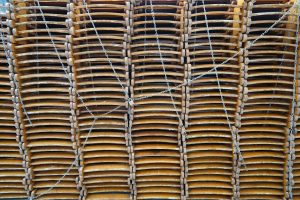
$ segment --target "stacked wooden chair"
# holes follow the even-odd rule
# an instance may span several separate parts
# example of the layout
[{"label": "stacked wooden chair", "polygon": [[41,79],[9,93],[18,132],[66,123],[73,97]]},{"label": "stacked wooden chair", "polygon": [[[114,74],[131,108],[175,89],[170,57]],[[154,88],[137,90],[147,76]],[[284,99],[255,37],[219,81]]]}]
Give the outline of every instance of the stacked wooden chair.
[{"label": "stacked wooden chair", "polygon": [[129,62],[127,54],[127,47],[129,31],[129,16],[130,2],[123,0],[112,1],[94,0],[88,1],[75,1],[69,5],[69,16],[71,20],[68,22],[71,36],[70,43],[72,47],[72,51],[70,57],[73,63],[78,95],[78,123],[80,135],[80,142],[82,154],[83,182],[86,188],[87,195],[87,199],[129,199],[131,194],[130,191],[130,150],[128,130],[129,73],[128,68]]},{"label": "stacked wooden chair", "polygon": [[184,67],[181,61],[182,53],[182,20],[183,14],[182,1],[139,0],[135,2],[133,13],[133,30],[131,47],[132,67],[132,78],[133,88],[132,97],[134,101],[132,129],[132,137],[135,156],[136,177],[137,199],[159,199],[172,198],[177,199],[182,196],[183,186],[181,173],[183,173],[182,149],[179,123],[181,122],[182,94],[181,87],[177,87],[170,92],[167,90],[183,83],[184,71]]}]

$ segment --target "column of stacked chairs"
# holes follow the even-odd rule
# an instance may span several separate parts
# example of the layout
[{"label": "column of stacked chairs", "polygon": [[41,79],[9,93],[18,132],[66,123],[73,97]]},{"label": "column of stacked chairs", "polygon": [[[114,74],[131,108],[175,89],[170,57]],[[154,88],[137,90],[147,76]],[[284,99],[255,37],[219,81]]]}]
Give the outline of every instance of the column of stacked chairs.
[{"label": "column of stacked chairs", "polygon": [[[82,101],[78,100],[78,121],[81,145],[82,156],[83,184],[86,187],[87,199],[99,199],[103,198],[126,199],[130,197],[130,181],[129,148],[126,147],[127,119],[128,104],[127,106],[129,80],[128,63],[126,48],[128,29],[126,20],[129,20],[129,12],[130,5],[128,1],[87,1],[74,1],[70,6],[71,11],[70,16],[73,21],[73,26],[70,30],[72,35],[73,59],[78,92]],[[120,107],[112,113],[105,114],[116,107]],[[93,117],[87,110],[87,107],[93,113]],[[94,121],[94,117],[98,117],[100,118]],[[90,129],[93,126],[92,134]]]},{"label": "column of stacked chairs", "polygon": [[[25,181],[29,183],[30,197],[37,196],[45,192],[57,182],[64,174],[75,159],[74,148],[72,147],[70,114],[71,115],[69,88],[70,84],[62,68],[62,64],[68,67],[65,51],[65,42],[68,32],[65,22],[67,15],[67,1],[42,1],[38,2],[34,1],[14,1],[10,4],[14,10],[14,19],[12,19],[14,42],[15,65],[17,70],[21,97],[23,102],[23,106],[26,111],[28,116],[23,114],[22,118],[24,126],[24,134],[25,146],[29,153],[28,158],[30,176]],[[70,199],[74,199],[78,198],[79,193],[76,187],[76,183],[75,179],[78,175],[78,170],[75,166],[54,189],[43,195],[44,199],[64,198],[65,195]],[[57,50],[57,52],[54,51],[54,45]],[[61,59],[57,59],[59,54]]]},{"label": "column of stacked chairs", "polygon": [[295,48],[298,44],[295,44],[296,22],[295,12],[293,11],[276,26],[248,49],[249,44],[259,37],[262,33],[284,14],[292,5],[283,1],[275,1],[271,2],[259,1],[255,3],[249,1],[249,8],[250,16],[248,16],[247,29],[248,36],[245,40],[244,46],[245,50],[244,55],[245,71],[247,79],[248,95],[247,100],[244,105],[242,117],[241,116],[240,142],[241,150],[243,154],[245,163],[247,167],[241,169],[240,180],[240,194],[242,199],[248,196],[258,199],[278,199],[283,197],[292,198],[285,195],[287,188],[283,187],[282,183],[286,181],[287,163],[288,143],[289,125],[294,76]]},{"label": "column of stacked chairs", "polygon": [[[214,70],[202,78],[193,81],[189,87],[189,102],[187,102],[187,134],[188,176],[187,180],[188,184],[190,198],[208,199],[213,197],[217,199],[225,199],[229,198],[233,195],[231,179],[232,175],[234,159],[233,150],[234,149],[232,131],[234,123],[236,104],[238,95],[239,75],[239,70],[238,57],[235,57],[225,64]],[[238,52],[240,47],[239,42],[239,35],[241,24],[241,12],[233,12],[242,8],[234,1],[206,1],[198,0],[189,3],[190,7],[190,14],[189,32],[187,53],[191,76],[190,80],[210,70],[218,63],[223,62]]]},{"label": "column of stacked chairs", "polygon": [[1,165],[0,170],[0,174],[1,179],[0,184],[0,194],[1,198],[21,198],[27,195],[24,187],[22,183],[25,176],[25,172],[23,167],[22,146],[22,142],[15,139],[21,139],[17,135],[16,131],[15,122],[16,117],[14,115],[16,104],[13,100],[15,96],[14,93],[15,91],[10,89],[16,87],[13,81],[15,73],[13,68],[9,66],[9,63],[7,59],[9,52],[7,45],[7,34],[10,30],[7,25],[8,21],[6,15],[1,14],[1,36],[0,52],[1,58],[0,65],[0,76],[1,86],[0,90],[1,94],[0,101],[1,102],[0,115],[1,122],[0,123],[1,132],[0,149],[1,149],[0,154]]},{"label": "column of stacked chairs", "polygon": [[[135,155],[136,176],[137,198],[140,199],[163,198],[178,198],[182,195],[181,174],[183,164],[181,160],[181,142],[178,124],[180,119],[181,107],[182,92],[180,87],[170,92],[152,96],[154,94],[168,89],[167,80],[170,88],[183,83],[183,72],[184,66],[181,62],[181,53],[182,13],[182,1],[170,1],[144,0],[135,2],[133,13],[133,31],[131,47],[132,64],[133,92],[132,98],[138,99],[134,103],[132,130],[133,144]],[[145,96],[151,96],[144,99]]]}]

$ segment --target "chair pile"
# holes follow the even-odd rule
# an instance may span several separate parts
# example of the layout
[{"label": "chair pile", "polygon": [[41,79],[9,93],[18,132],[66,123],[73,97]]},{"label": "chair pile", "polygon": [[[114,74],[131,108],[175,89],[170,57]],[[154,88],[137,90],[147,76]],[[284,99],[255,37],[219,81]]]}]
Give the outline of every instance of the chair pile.
[{"label": "chair pile", "polygon": [[24,109],[27,111],[23,114],[25,141],[25,148],[30,152],[29,157],[28,176],[27,180],[29,185],[30,196],[38,196],[45,193],[42,199],[51,199],[60,198],[77,199],[79,194],[76,185],[75,179],[78,175],[78,171],[74,165],[68,174],[55,186],[55,190],[49,190],[53,185],[57,183],[68,169],[75,159],[74,148],[72,148],[70,115],[71,114],[69,88],[70,84],[63,69],[69,72],[65,51],[65,42],[68,31],[65,24],[65,20],[67,17],[66,1],[50,1],[46,0],[32,1],[16,1],[12,5],[14,8],[14,23],[12,28],[15,39],[15,46],[14,51],[17,70],[19,76],[20,94]]},{"label": "chair pile", "polygon": [[7,58],[9,53],[7,45],[7,33],[9,29],[7,29],[7,24],[8,22],[5,15],[1,14],[0,17],[1,28],[0,37],[1,37],[0,44],[0,86],[0,129],[1,133],[0,140],[0,158],[1,162],[0,169],[0,198],[26,198],[26,193],[24,187],[22,183],[25,173],[22,163],[23,159],[19,149],[19,144],[16,140],[16,130],[14,118],[14,105],[13,103],[14,91],[11,91],[11,84],[15,84],[10,81],[13,77],[12,73],[13,69],[9,66]]},{"label": "chair pile", "polygon": [[[70,17],[73,21],[70,30],[72,37],[73,58],[78,94],[78,122],[83,158],[83,182],[86,187],[88,195],[87,199],[101,199],[105,198],[122,199],[128,199],[130,194],[129,181],[130,172],[129,157],[130,149],[128,145],[127,122],[127,105],[129,80],[128,65],[127,46],[129,31],[128,27],[129,11],[130,6],[129,2],[122,0],[112,1],[92,0],[90,1],[78,1],[70,5]],[[94,121],[94,117],[99,118]]]},{"label": "chair pile", "polygon": [[240,191],[241,199],[245,199],[250,196],[256,199],[278,199],[284,197],[289,198],[285,193],[288,189],[282,186],[286,181],[287,165],[289,152],[288,139],[290,122],[291,104],[293,93],[294,68],[295,50],[295,41],[296,19],[293,12],[287,15],[271,30],[253,44],[252,43],[284,14],[292,5],[283,1],[258,1],[254,4],[250,2],[248,7],[247,26],[248,37],[245,40],[244,46],[245,72],[247,76],[247,83],[248,91],[247,100],[244,105],[240,133],[240,145],[246,167],[241,169],[240,180]]},{"label": "chair pile", "polygon": [[134,150],[135,155],[137,199],[151,199],[180,198],[183,184],[181,184],[182,163],[181,152],[182,151],[179,124],[182,106],[182,95],[181,86],[175,89],[170,92],[158,93],[168,89],[167,80],[169,83],[169,87],[174,87],[183,83],[184,70],[184,66],[181,62],[181,56],[182,10],[182,2],[174,0],[170,1],[145,0],[135,2],[133,14],[133,30],[131,47],[132,65],[132,73],[133,91],[132,98],[136,99],[134,105],[132,132]]},{"label": "chair pile", "polygon": [[[239,12],[234,12],[242,8],[234,1],[230,2],[226,1],[206,0],[207,1],[197,0],[190,4],[190,10],[186,17],[190,16],[188,27],[189,32],[187,52],[190,76],[188,81],[194,79],[187,91],[189,92],[187,106],[188,110],[187,129],[188,177],[187,181],[189,190],[188,193],[190,198],[203,199],[226,199],[233,195],[231,180],[234,159],[233,151],[232,127],[234,123],[239,81],[239,62],[237,57],[231,59],[227,62],[228,59],[239,51],[239,35],[241,24],[241,17]],[[219,66],[214,70],[210,70],[217,65],[226,61],[226,63]],[[225,112],[225,106],[227,111],[227,116]],[[210,37],[211,45],[208,38],[208,37]]]}]

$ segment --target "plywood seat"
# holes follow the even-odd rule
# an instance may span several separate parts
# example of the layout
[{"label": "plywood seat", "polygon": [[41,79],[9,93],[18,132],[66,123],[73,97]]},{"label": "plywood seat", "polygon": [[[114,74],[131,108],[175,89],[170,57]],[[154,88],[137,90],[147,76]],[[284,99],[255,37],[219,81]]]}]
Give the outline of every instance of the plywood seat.
[{"label": "plywood seat", "polygon": [[[204,138],[208,139],[209,137],[218,138],[231,138],[231,135],[226,134],[226,131],[218,129],[219,130],[212,130],[206,131],[208,130],[200,131],[202,130],[196,131],[198,128],[199,127],[194,127],[196,130],[194,131],[188,131],[189,134],[188,138],[191,139],[191,144],[193,144],[196,139],[198,140],[202,140],[200,139]],[[207,142],[210,141],[209,139]],[[203,143],[205,143],[204,140]],[[220,128],[219,126],[218,128]]]},{"label": "plywood seat", "polygon": [[[200,76],[201,74],[203,78],[208,78],[206,77],[208,76],[204,76],[203,74],[205,73],[205,75],[215,74],[215,71],[211,70],[213,69],[211,68],[218,67],[217,69],[222,68],[224,68],[224,72],[226,68],[227,69],[239,69],[239,66],[232,64],[231,64],[227,62],[221,65],[221,63],[217,63],[217,65],[203,63],[196,63],[192,65],[192,68],[198,73],[194,75],[196,75]],[[226,69],[227,73],[236,74],[239,72],[235,71],[227,70]],[[197,80],[195,76],[195,80],[192,81],[196,83],[196,82],[201,80],[202,78],[197,78]],[[203,69],[198,71],[197,71],[198,69]],[[214,76],[213,76],[209,78],[216,77]]]},{"label": "plywood seat", "polygon": [[[191,162],[189,163],[199,163],[199,157],[201,162],[202,158],[204,163],[209,158],[214,158],[212,157],[219,158],[225,157],[223,158],[230,158],[231,156],[230,152],[226,151],[219,153],[219,152],[212,149],[207,149],[209,150],[201,151],[193,151],[188,154],[189,158],[190,156]],[[223,160],[221,161],[215,161],[216,163],[220,162],[224,162]]]},{"label": "plywood seat", "polygon": [[[155,94],[159,97],[155,98],[143,98],[143,96],[140,96],[141,100],[137,100],[140,98],[138,96],[137,99],[135,102],[136,106],[138,107],[138,106],[142,107],[143,106],[145,105],[158,104],[158,103],[162,105],[163,107],[163,105],[168,106],[169,103],[170,105],[170,103],[167,98],[163,95],[161,95]],[[177,105],[181,103],[178,101],[174,102],[175,105]],[[143,114],[144,113],[139,113],[140,115],[138,116],[142,116]],[[158,87],[163,89],[166,87]],[[177,94],[176,96],[178,96]],[[171,103],[173,104],[173,102]],[[143,108],[139,108],[141,109]]]},{"label": "plywood seat", "polygon": [[270,195],[262,195],[264,196],[256,195],[251,195],[251,197],[241,197],[241,199],[246,200],[262,199],[269,199],[269,200],[278,198],[278,197]]},{"label": "plywood seat", "polygon": [[[191,187],[190,192],[191,198],[199,198],[203,196],[201,195],[208,195],[212,197],[213,198],[215,194],[222,195],[231,195],[231,192],[227,192],[230,191],[229,189],[225,188],[210,188],[212,189],[206,188],[202,188],[192,189]],[[197,194],[202,194],[200,195]]]},{"label": "plywood seat", "polygon": [[280,83],[280,86],[285,88],[286,87],[290,87],[288,86],[292,84],[293,83],[289,81],[291,80],[254,80],[250,82],[248,82],[249,87],[250,86],[254,85],[252,86],[259,85],[257,86],[269,83],[274,83],[276,84],[277,82],[278,86]]},{"label": "plywood seat", "polygon": [[[50,194],[46,196],[40,198],[43,199],[47,200],[56,199],[67,199],[65,200],[69,199],[73,200],[77,199],[78,195],[71,192],[74,192],[72,191],[67,191],[71,193],[70,194],[68,193],[67,195],[70,195],[67,197],[66,195],[66,193],[62,192],[65,190],[58,190],[56,194]],[[45,190],[38,190],[39,192],[44,193],[47,191]]]},{"label": "plywood seat", "polygon": [[[151,88],[151,82],[150,84],[145,82],[145,83],[140,86],[137,87],[137,89],[138,89],[142,92],[162,91],[168,91],[169,89],[168,87],[163,84],[159,84],[153,85]],[[165,79],[161,80],[163,79],[158,80],[156,79],[158,81],[162,82],[166,82]],[[168,78],[169,81],[172,81],[172,77],[171,79]],[[151,80],[149,81],[154,82],[156,81],[152,81]],[[144,97],[147,98],[147,96]],[[176,80],[175,77],[174,79]]]},{"label": "plywood seat", "polygon": [[159,167],[158,165],[157,167],[157,163],[153,163],[149,164],[142,164],[138,165],[139,167],[139,171],[148,170],[146,171],[151,170],[163,169],[176,170],[180,170],[180,166],[174,166],[173,164],[165,163],[160,163]]},{"label": "plywood seat", "polygon": [[122,151],[106,150],[100,151],[102,150],[95,152],[89,151],[85,152],[85,157],[88,158],[92,159],[96,158],[94,159],[101,158],[110,158],[108,157],[116,158],[120,158],[118,157],[124,158],[128,158],[128,154],[126,151]]},{"label": "plywood seat", "polygon": [[[190,101],[190,105],[195,107],[195,109],[198,105],[199,108],[203,106],[203,105],[210,104],[221,104],[222,102],[222,100],[218,98],[212,97],[208,97],[202,100],[201,98],[201,101],[197,101],[197,100]],[[225,100],[224,98],[224,102],[227,104],[234,104],[233,100],[231,99],[227,99]],[[195,113],[195,115],[201,115],[201,113]]]},{"label": "plywood seat", "polygon": [[242,191],[246,193],[244,194],[253,195],[253,194],[260,195],[269,195],[271,194],[275,196],[276,195],[278,195],[277,198],[279,197],[281,193],[280,192],[280,188],[277,189],[279,190],[274,189],[260,188],[261,189],[254,188],[252,189],[245,189]]},{"label": "plywood seat", "polygon": [[137,172],[136,176],[139,177],[143,177],[145,182],[145,180],[150,180],[151,182],[152,178],[153,177],[158,177],[156,176],[165,177],[171,176],[170,177],[174,176],[178,176],[179,174],[177,170],[167,169],[163,169],[163,168],[161,169],[155,169],[141,170],[137,171]]},{"label": "plywood seat", "polygon": [[94,193],[90,195],[89,199],[94,200],[96,200],[100,198],[106,198],[121,199],[128,199],[130,196],[127,194],[118,193],[114,194],[108,193],[110,194],[100,194]]},{"label": "plywood seat", "polygon": [[142,131],[136,132],[135,136],[133,136],[136,140],[136,142],[145,140],[142,138],[145,138],[147,142],[148,138],[155,136],[157,136],[154,138],[148,139],[152,141],[157,141],[161,138],[171,138],[166,140],[171,143],[176,142],[173,140],[178,140],[177,135],[176,133],[170,131],[164,130],[149,130],[145,131]]}]

